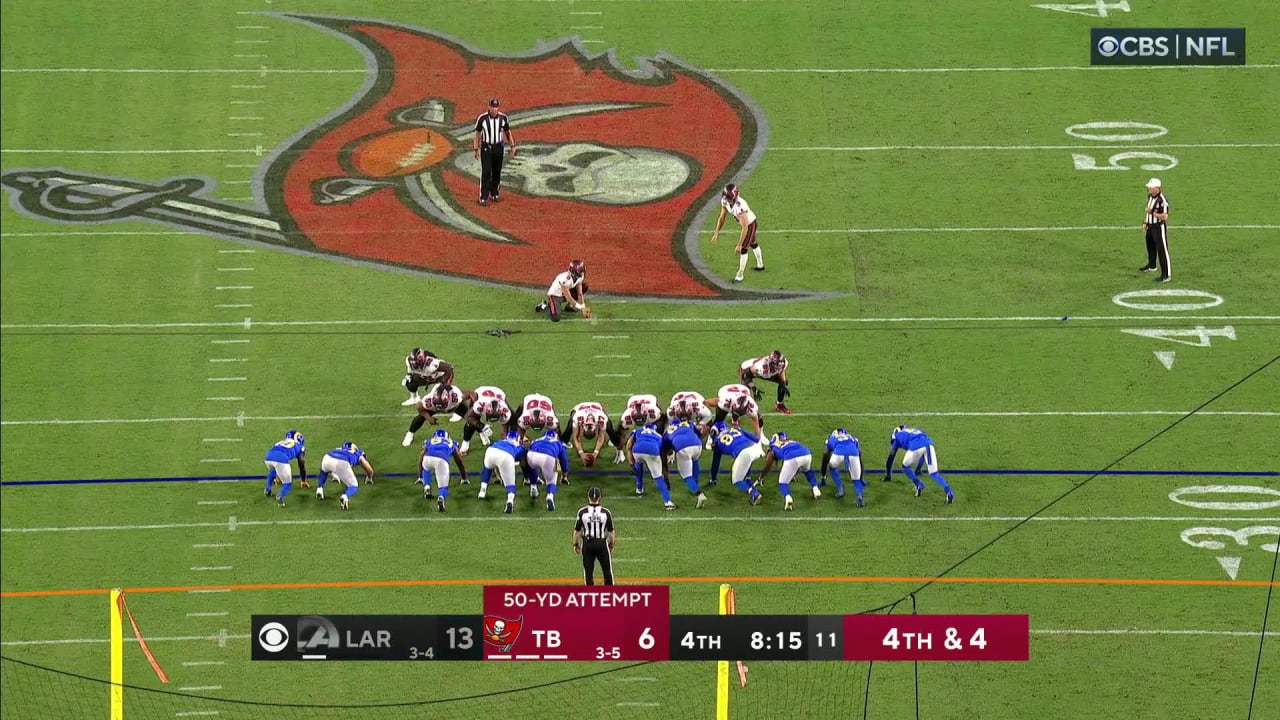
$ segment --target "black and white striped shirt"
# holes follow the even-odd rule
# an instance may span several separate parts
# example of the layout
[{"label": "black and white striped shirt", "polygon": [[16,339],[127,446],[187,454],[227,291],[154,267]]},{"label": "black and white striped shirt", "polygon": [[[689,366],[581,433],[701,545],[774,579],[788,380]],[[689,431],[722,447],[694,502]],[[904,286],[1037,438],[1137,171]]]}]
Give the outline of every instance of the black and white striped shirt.
[{"label": "black and white striped shirt", "polygon": [[1169,204],[1165,196],[1162,192],[1150,197],[1149,195],[1146,208],[1145,223],[1149,225],[1153,225],[1164,222],[1156,217],[1157,213],[1166,215],[1169,211]]},{"label": "black and white striped shirt", "polygon": [[598,505],[588,505],[583,507],[578,511],[575,531],[580,532],[585,540],[607,540],[614,527],[612,513],[608,509]]},{"label": "black and white striped shirt", "polygon": [[480,140],[483,145],[496,145],[504,142],[504,133],[509,132],[508,116],[502,112],[491,116],[486,112],[479,116],[476,123],[475,131],[480,134]]}]

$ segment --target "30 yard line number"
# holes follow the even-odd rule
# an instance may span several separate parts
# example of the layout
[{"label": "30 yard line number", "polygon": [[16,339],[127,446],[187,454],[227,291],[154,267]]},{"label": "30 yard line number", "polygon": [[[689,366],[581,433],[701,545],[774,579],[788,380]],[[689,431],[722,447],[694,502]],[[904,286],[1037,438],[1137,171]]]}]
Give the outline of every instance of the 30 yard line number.
[{"label": "30 yard line number", "polygon": [[[1268,553],[1280,553],[1280,526],[1268,525],[1255,525],[1236,529],[1220,527],[1200,526],[1185,529],[1180,534],[1181,541],[1194,548],[1210,550],[1220,554],[1216,558],[1220,565],[1232,580],[1236,579],[1243,556],[1234,554],[1244,549],[1255,548]],[[1169,499],[1184,506],[1204,510],[1230,511],[1234,513],[1280,509],[1280,489],[1249,485],[1205,485],[1178,488],[1168,494]],[[1252,496],[1259,499],[1226,499],[1222,496]]]}]

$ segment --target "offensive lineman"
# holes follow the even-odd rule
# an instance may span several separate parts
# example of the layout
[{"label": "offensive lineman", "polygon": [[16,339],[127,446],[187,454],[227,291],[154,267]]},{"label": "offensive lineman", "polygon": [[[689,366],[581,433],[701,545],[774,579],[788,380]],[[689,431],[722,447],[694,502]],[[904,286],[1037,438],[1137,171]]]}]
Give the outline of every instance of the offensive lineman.
[{"label": "offensive lineman", "polygon": [[512,418],[512,412],[507,402],[504,391],[494,386],[481,386],[474,390],[475,398],[464,418],[466,425],[463,432],[463,440],[460,446],[460,451],[464,456],[468,453],[471,439],[478,430],[481,434],[482,445],[488,446],[493,433],[491,425],[495,423],[505,428],[509,425]]},{"label": "offensive lineman", "polygon": [[443,383],[431,386],[426,395],[417,400],[417,416],[411,422],[402,442],[402,447],[408,447],[413,443],[414,435],[425,423],[437,424],[436,415],[444,413],[452,413],[461,416],[469,413],[471,406],[475,399],[475,393],[467,391],[459,387]]},{"label": "offensive lineman", "polygon": [[[607,439],[621,453],[620,434],[613,424],[602,404],[593,402],[584,402],[575,405],[570,414],[566,431],[569,435],[571,443],[585,466],[590,467],[594,464]],[[595,441],[594,447],[589,451],[584,451],[582,439]]]},{"label": "offensive lineman", "polygon": [[412,406],[419,401],[418,389],[440,382],[451,385],[454,378],[455,370],[452,364],[440,359],[433,353],[422,348],[415,348],[405,357],[406,373],[401,385],[409,392],[409,398],[402,402],[402,406]]},{"label": "offensive lineman", "polygon": [[551,401],[547,396],[534,393],[524,396],[521,405],[521,412],[516,422],[516,427],[522,441],[525,437],[528,430],[542,431],[548,428],[558,428],[559,424]]},{"label": "offensive lineman", "polygon": [[793,413],[785,404],[785,399],[790,393],[786,372],[789,362],[780,350],[773,350],[769,355],[745,360],[740,364],[739,377],[741,384],[751,389],[754,399],[761,400],[764,394],[753,383],[756,378],[774,382],[777,386],[777,399],[775,411],[785,414]]},{"label": "offensive lineman", "polygon": [[455,460],[463,484],[469,484],[467,473],[459,447],[444,428],[435,431],[432,437],[424,442],[420,453],[419,464],[425,499],[432,498],[432,485],[433,477],[438,483],[439,491],[436,501],[438,512],[445,512],[447,499],[449,492],[449,481],[450,475],[449,460]]},{"label": "offensive lineman", "polygon": [[667,410],[668,425],[680,421],[687,421],[696,426],[703,426],[709,424],[712,420],[713,416],[707,405],[703,395],[695,391],[679,391],[673,396]]},{"label": "offensive lineman", "polygon": [[[659,423],[659,419],[663,417],[662,413],[658,405],[656,396],[648,394],[630,396],[620,418],[619,432],[633,431],[646,425]],[[618,455],[615,459],[615,464],[621,464],[626,461],[625,453],[620,449]]]},{"label": "offensive lineman", "polygon": [[716,423],[723,423],[731,414],[735,423],[740,422],[743,417],[749,418],[751,425],[749,429],[757,438],[762,437],[762,428],[763,424],[758,405],[752,397],[751,389],[744,385],[738,384],[721,386],[716,398],[707,401],[707,405],[715,408],[715,419]]}]

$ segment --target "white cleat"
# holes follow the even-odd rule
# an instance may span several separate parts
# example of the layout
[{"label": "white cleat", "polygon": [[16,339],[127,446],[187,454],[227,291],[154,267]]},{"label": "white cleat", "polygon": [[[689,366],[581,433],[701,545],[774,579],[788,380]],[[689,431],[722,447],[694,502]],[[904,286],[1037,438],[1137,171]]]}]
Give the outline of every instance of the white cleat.
[{"label": "white cleat", "polygon": [[343,493],[339,498],[341,509],[345,511],[349,510],[349,496]]},{"label": "white cleat", "polygon": [[323,487],[317,487],[315,494],[317,500],[323,500],[325,499]]},{"label": "white cleat", "polygon": [[707,498],[705,494],[700,492],[697,497],[696,504],[696,508],[703,508],[707,502]]},{"label": "white cleat", "polygon": [[784,509],[785,511],[789,511],[793,510],[793,499],[790,495],[785,498]]},{"label": "white cleat", "polygon": [[676,504],[672,501],[668,501],[664,503],[664,509],[668,511],[676,510],[677,508]]},{"label": "white cleat", "polygon": [[408,447],[413,444],[414,434],[411,432],[406,432],[402,442],[402,447]]},{"label": "white cleat", "polygon": [[714,446],[713,438],[708,437],[705,443],[705,450],[712,450]]},{"label": "white cleat", "polygon": [[464,418],[462,416],[456,413],[454,413],[450,416],[449,421],[455,423],[460,421]]},{"label": "white cleat", "polygon": [[418,403],[419,398],[416,394],[412,395],[406,400],[401,403],[402,406],[412,406]]},{"label": "white cleat", "polygon": [[625,452],[618,451],[613,462],[616,466],[617,465],[625,464],[626,460]]},{"label": "white cleat", "polygon": [[821,492],[819,488],[815,486],[816,487],[812,487],[812,493],[814,498],[817,499],[821,497]]},{"label": "white cleat", "polygon": [[536,485],[531,485],[530,490],[530,497],[534,499],[539,498],[539,490],[538,485],[534,484]]}]

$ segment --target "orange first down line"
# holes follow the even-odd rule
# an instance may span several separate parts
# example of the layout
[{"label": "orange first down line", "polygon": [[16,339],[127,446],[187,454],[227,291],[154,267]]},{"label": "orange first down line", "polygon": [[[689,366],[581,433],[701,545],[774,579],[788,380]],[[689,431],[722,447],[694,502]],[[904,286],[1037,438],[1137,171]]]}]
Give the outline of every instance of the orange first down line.
[{"label": "orange first down line", "polygon": [[[743,583],[794,583],[798,584],[851,583],[922,583],[927,582],[969,584],[1119,585],[1126,586],[1184,586],[1257,587],[1280,586],[1280,582],[1243,580],[1177,579],[1153,578],[1036,578],[1014,577],[942,577],[818,576],[772,576],[696,577],[640,577],[627,579],[632,584]],[[405,587],[424,586],[429,587],[507,585],[578,584],[581,578],[507,578],[503,579],[446,579],[370,580],[282,583],[261,583],[145,587],[125,588],[128,593],[166,593],[227,590],[293,590],[347,588]],[[107,594],[110,589],[102,588],[0,591],[0,598],[40,597]]]}]

